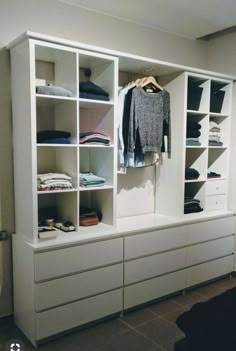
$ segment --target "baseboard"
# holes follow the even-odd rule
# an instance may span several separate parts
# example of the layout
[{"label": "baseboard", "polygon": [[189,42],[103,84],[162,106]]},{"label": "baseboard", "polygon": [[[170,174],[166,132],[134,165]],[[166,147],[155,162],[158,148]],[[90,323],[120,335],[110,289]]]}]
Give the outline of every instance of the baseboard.
[{"label": "baseboard", "polygon": [[12,313],[11,315],[1,316],[0,317],[0,326],[8,324],[13,322],[14,320],[14,316]]}]

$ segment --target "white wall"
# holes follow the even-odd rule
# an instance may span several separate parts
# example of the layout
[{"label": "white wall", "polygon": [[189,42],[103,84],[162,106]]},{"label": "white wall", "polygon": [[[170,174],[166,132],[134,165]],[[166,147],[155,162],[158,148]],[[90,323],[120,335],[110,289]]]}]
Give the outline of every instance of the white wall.
[{"label": "white wall", "polygon": [[236,76],[236,33],[229,33],[231,34],[224,35],[214,39],[207,42],[206,53],[207,51],[207,69],[208,69]]},{"label": "white wall", "polygon": [[[66,5],[54,0],[0,0],[0,48],[4,46],[27,30],[55,36],[108,48],[132,53],[180,64],[204,68],[206,64],[206,46],[205,42],[191,40],[137,25],[99,14]],[[0,196],[0,218],[2,222],[2,226],[12,232],[14,231],[13,177],[12,170],[12,139],[10,97],[10,79],[9,54],[4,50],[0,50],[0,109],[1,113],[0,124],[0,181],[1,185]],[[11,270],[10,242],[4,244],[4,279],[3,294],[0,298],[0,316],[10,314],[12,310],[12,290],[11,283],[12,279]]]},{"label": "white wall", "polygon": [[205,42],[190,40],[148,28],[107,16],[64,4],[54,0],[10,0],[4,1],[0,0],[0,42],[4,45],[28,29],[28,30],[74,40],[118,50],[144,55],[144,56],[157,58],[172,62],[200,67],[204,67],[206,58],[205,53]]}]

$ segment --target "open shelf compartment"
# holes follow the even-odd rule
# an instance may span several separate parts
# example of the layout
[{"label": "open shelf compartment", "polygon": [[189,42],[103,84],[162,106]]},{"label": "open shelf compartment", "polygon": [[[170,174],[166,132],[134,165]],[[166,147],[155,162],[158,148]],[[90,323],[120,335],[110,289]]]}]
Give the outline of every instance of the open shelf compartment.
[{"label": "open shelf compartment", "polygon": [[[77,97],[77,57],[76,51],[72,51],[74,50],[67,48],[64,51],[60,46],[54,45],[51,47],[44,44],[35,44],[35,53],[36,67],[35,78],[40,79],[56,86],[62,87],[72,93],[72,97]],[[37,80],[35,85],[40,85],[42,84],[37,84]]]},{"label": "open shelf compartment", "polygon": [[52,219],[56,222],[70,221],[77,231],[78,227],[78,196],[77,192],[71,192],[69,193],[57,193],[47,194],[41,195],[43,194],[38,194],[38,222],[43,219]]},{"label": "open shelf compartment", "polygon": [[[108,101],[113,102],[114,100],[114,60],[110,59],[108,56],[100,54],[95,54],[88,52],[80,50],[79,53],[79,82],[85,82],[89,81],[93,83],[104,90],[109,94]],[[95,94],[95,96],[91,99],[91,97],[88,99],[102,101],[107,101],[107,99],[101,100],[100,96]],[[86,96],[80,94],[80,98],[86,98]]]},{"label": "open shelf compartment", "polygon": [[187,97],[187,110],[194,111],[198,111],[202,113],[208,113],[209,111],[209,103],[210,85],[210,81],[207,79],[194,76],[188,76]]},{"label": "open shelf compartment", "polygon": [[230,109],[231,89],[231,84],[225,82],[219,81],[211,80],[210,95],[210,112],[212,113],[216,113],[224,115],[228,115],[230,112],[229,107]]},{"label": "open shelf compartment", "polygon": [[[115,225],[114,224],[114,214],[113,210],[114,208],[113,204],[114,200],[114,196],[113,189],[103,189],[102,191],[98,190],[89,191],[85,192],[80,192],[80,201],[79,199],[80,206],[87,207],[95,211],[99,211],[102,215],[101,224],[105,224],[111,226]],[[81,228],[86,228],[82,226],[81,226]],[[89,226],[88,229],[90,228]]]},{"label": "open shelf compartment", "polygon": [[63,100],[59,100],[49,101],[48,99],[44,99],[40,97],[36,98],[37,113],[36,118],[37,116],[37,132],[48,130],[53,130],[51,131],[57,130],[71,133],[71,137],[69,139],[71,144],[77,144],[77,105],[76,101]]},{"label": "open shelf compartment", "polygon": [[104,134],[110,137],[110,145],[114,145],[114,107],[110,105],[100,105],[99,108],[94,109],[92,106],[92,108],[86,107],[88,108],[80,107],[80,114],[79,118],[80,122],[80,132],[96,132]]},{"label": "open shelf compartment", "polygon": [[[199,178],[193,181],[202,181],[206,180],[207,176],[206,172],[207,168],[207,149],[202,149],[198,148],[200,149],[186,149],[186,153],[185,168],[192,168],[199,172],[200,173]],[[186,181],[190,182],[191,180],[186,179]]]},{"label": "open shelf compartment", "polygon": [[37,149],[37,174],[52,173],[62,173],[72,177],[73,189],[77,189],[78,184],[77,161],[77,147],[69,148],[61,146],[54,147],[44,146],[46,147],[41,147]]}]

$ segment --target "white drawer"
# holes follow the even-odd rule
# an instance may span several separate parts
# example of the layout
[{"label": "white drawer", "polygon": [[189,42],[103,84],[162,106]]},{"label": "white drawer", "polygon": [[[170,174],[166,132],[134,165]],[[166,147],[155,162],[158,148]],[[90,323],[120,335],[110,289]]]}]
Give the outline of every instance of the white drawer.
[{"label": "white drawer", "polygon": [[206,203],[205,207],[206,211],[209,211],[222,209],[226,208],[226,195],[214,195],[210,196],[207,196],[206,199]]},{"label": "white drawer", "polygon": [[121,262],[123,259],[123,239],[121,238],[98,242],[77,246],[56,250],[35,254],[35,280],[37,281],[78,272],[84,270],[91,269],[112,263]]},{"label": "white drawer", "polygon": [[179,249],[172,251],[160,254],[131,261],[125,263],[124,274],[124,278],[125,284],[129,284],[143,280],[163,274],[177,270],[186,267],[186,250],[184,247],[183,249]]},{"label": "white drawer", "polygon": [[195,245],[187,249],[187,265],[193,265],[201,263],[205,261],[206,261],[214,259],[231,254],[234,252],[234,236],[224,238],[211,241],[200,244]]},{"label": "white drawer", "polygon": [[235,232],[235,228],[236,224],[234,215],[233,217],[229,217],[212,220],[188,225],[188,244],[192,244],[209,240],[234,234]]},{"label": "white drawer", "polygon": [[172,273],[146,281],[129,286],[124,288],[124,307],[125,309],[136,306],[143,303],[147,302],[177,291],[181,290],[185,288],[185,278],[186,274],[184,270]]},{"label": "white drawer", "polygon": [[226,180],[216,180],[212,181],[207,181],[206,184],[206,195],[213,195],[222,194],[226,194],[226,190],[227,184]]},{"label": "white drawer", "polygon": [[123,264],[119,264],[112,266],[98,269],[50,281],[41,283],[35,285],[36,295],[36,310],[38,311],[56,306],[77,300],[94,295],[110,290],[120,288],[123,284]]},{"label": "white drawer", "polygon": [[50,336],[70,329],[81,325],[118,312],[122,311],[122,288],[114,291],[103,294],[83,300],[36,314],[36,341]]},{"label": "white drawer", "polygon": [[233,255],[232,255],[225,257],[212,261],[201,264],[187,269],[187,287],[189,287],[203,282],[212,279],[216,278],[233,271],[233,264],[234,260]]},{"label": "white drawer", "polygon": [[153,231],[126,237],[125,240],[125,259],[130,259],[159,252],[161,251],[168,250],[186,245],[187,241],[187,231],[186,226],[181,226],[162,230]]}]

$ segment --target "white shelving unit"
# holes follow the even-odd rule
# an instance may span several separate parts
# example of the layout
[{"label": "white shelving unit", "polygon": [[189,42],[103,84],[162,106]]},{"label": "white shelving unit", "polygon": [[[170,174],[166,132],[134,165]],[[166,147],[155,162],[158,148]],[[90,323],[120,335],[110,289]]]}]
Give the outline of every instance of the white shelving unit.
[{"label": "white shelving unit", "polygon": [[[224,80],[216,80],[211,77],[205,77],[187,74],[187,99],[186,122],[186,129],[191,121],[199,123],[201,127],[199,131],[201,134],[198,139],[201,146],[186,146],[185,155],[185,168],[195,168],[200,174],[199,178],[195,180],[185,180],[185,196],[192,196],[199,200],[204,211],[212,211],[227,208],[227,188],[226,184],[228,179],[228,169],[230,133],[231,101],[232,95],[232,82]],[[220,141],[223,145],[218,145],[212,146],[209,142],[209,133],[211,128],[210,123],[211,121],[217,124],[220,129]],[[211,178],[207,175],[211,172],[215,172],[220,176]],[[194,112],[193,108],[193,104],[196,109]]]},{"label": "white shelving unit", "polygon": [[[72,221],[79,235],[80,231],[79,224],[80,206],[88,206],[94,209],[99,209],[102,213],[102,221],[112,227],[115,225],[116,166],[115,159],[116,150],[115,117],[115,112],[117,88],[117,58],[105,55],[34,40],[26,41],[19,47],[15,48],[12,54],[12,61],[18,60],[18,67],[13,76],[13,102],[16,107],[14,111],[14,124],[18,131],[15,135],[15,159],[22,159],[22,155],[26,156],[27,160],[15,165],[17,174],[23,173],[25,178],[19,177],[15,196],[22,196],[26,193],[27,206],[16,205],[17,219],[17,231],[25,236],[32,242],[38,242],[38,217],[43,209],[54,207],[59,219]],[[64,173],[72,177],[73,189],[50,191],[37,191],[37,174],[53,172],[58,173]],[[100,86],[109,93],[110,101],[91,100],[79,97],[79,82],[84,80],[83,71],[90,68],[91,72],[90,81]],[[59,130],[71,133],[70,144],[37,143],[37,133],[46,130]],[[36,79],[41,79],[68,90],[72,93],[71,97],[37,94],[35,88],[37,83]],[[85,189],[79,186],[79,172],[91,172],[106,179],[105,186],[93,189]],[[102,132],[110,137],[111,141],[109,146],[79,143],[79,132]],[[17,119],[26,114],[26,111],[30,111],[25,118],[26,128]],[[23,87],[26,83],[26,89],[17,89],[20,81]],[[104,199],[108,201],[108,205],[104,206]],[[19,139],[24,135],[23,142]],[[22,99],[24,103],[19,104]]]},{"label": "white shelving unit", "polygon": [[[13,234],[13,254],[15,322],[35,346],[53,336],[76,327],[122,312],[130,308],[232,272],[234,268],[234,252],[235,216],[228,206],[229,148],[232,90],[232,80],[221,75],[156,60],[45,36],[33,33],[23,36],[9,46],[11,50],[15,196],[16,236]],[[159,166],[141,169],[128,169],[117,177],[117,105],[118,77],[120,86],[147,73],[157,77],[160,84],[171,94],[171,159],[164,153],[160,158]],[[38,236],[38,220],[44,210],[57,211],[59,217],[71,220],[77,229],[70,233],[58,232],[57,238],[39,241]],[[58,172],[65,173],[72,177],[73,188],[67,190],[37,191],[37,173]],[[84,99],[80,97],[79,83],[88,79],[88,72],[92,72],[89,79],[109,93],[110,101]],[[71,144],[61,144],[37,143],[37,132],[53,129],[71,132]],[[43,79],[71,91],[72,97],[41,95],[35,93],[36,79]],[[80,206],[90,207],[102,211],[102,220],[97,226],[79,227]],[[80,132],[93,131],[109,135],[112,143],[108,146],[89,144],[80,144]],[[82,188],[79,183],[80,172],[92,172],[106,179],[104,187]],[[201,125],[200,146],[186,146],[186,129],[191,120]],[[184,216],[184,194],[198,198],[205,211]],[[216,122],[221,130],[222,146],[208,146],[210,121]],[[200,174],[199,179],[185,180],[185,167],[196,168]],[[215,94],[223,98],[221,110],[215,108]],[[207,178],[209,172],[221,173],[221,178]],[[194,97],[193,104],[189,103],[191,93]],[[196,96],[201,97],[196,105]]]}]

